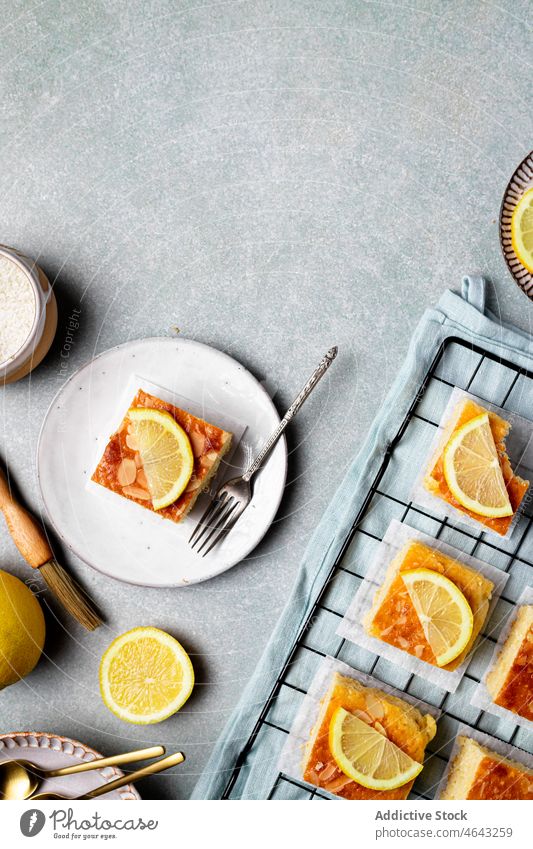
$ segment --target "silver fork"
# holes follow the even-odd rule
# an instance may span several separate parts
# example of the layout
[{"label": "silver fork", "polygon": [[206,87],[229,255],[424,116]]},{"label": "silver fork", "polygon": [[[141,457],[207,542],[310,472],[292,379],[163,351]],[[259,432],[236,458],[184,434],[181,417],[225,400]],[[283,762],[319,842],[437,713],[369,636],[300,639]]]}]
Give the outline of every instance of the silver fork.
[{"label": "silver fork", "polygon": [[205,557],[216,544],[222,540],[234,526],[252,499],[251,478],[259,470],[284,431],[336,357],[339,349],[335,346],[329,350],[298,395],[275,430],[247,469],[241,476],[231,479],[220,486],[195,528],[189,540],[193,549],[199,545],[196,551]]}]

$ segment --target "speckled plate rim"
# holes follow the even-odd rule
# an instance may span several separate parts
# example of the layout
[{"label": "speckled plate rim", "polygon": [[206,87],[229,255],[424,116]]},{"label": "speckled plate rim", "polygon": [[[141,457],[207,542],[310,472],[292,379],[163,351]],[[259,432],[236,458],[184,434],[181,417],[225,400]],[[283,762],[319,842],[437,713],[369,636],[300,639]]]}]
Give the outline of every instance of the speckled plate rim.
[{"label": "speckled plate rim", "polygon": [[519,164],[508,183],[501,204],[499,222],[499,232],[501,249],[508,268],[515,281],[527,297],[533,300],[533,274],[526,269],[519,261],[513,249],[511,237],[511,220],[513,212],[520,198],[527,188],[533,187],[533,150]]},{"label": "speckled plate rim", "polygon": [[[23,750],[48,748],[68,755],[72,755],[84,761],[90,761],[104,757],[98,751],[74,739],[46,732],[10,732],[0,734],[0,750],[4,749],[8,750],[18,749]],[[117,767],[109,766],[100,770],[95,770],[103,779],[102,783],[106,783],[125,774]],[[141,800],[141,796],[133,785],[128,784],[114,792],[119,794],[121,800]],[[4,741],[11,740],[13,745],[8,747]],[[26,754],[24,759],[32,761],[30,757]],[[59,745],[52,746],[53,742]]]}]

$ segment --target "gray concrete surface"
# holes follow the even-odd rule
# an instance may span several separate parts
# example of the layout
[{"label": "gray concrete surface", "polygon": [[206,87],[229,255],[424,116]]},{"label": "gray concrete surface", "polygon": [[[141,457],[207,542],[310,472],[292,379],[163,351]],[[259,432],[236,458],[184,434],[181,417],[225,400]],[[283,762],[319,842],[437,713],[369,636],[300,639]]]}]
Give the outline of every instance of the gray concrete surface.
[{"label": "gray concrete surface", "polygon": [[[38,259],[55,283],[62,318],[54,349],[32,377],[1,391],[1,451],[33,510],[40,511],[34,453],[41,419],[62,382],[60,355],[70,309],[82,309],[67,374],[105,348],[132,338],[165,333],[176,324],[183,334],[227,351],[278,389],[275,399],[281,412],[327,346],[339,344],[341,357],[291,429],[289,483],[279,516],[266,539],[246,562],[208,584],[173,591],[133,588],[104,578],[64,551],[62,556],[102,606],[108,623],[93,635],[86,635],[52,607],[46,657],[27,680],[0,693],[0,730],[42,729],[77,737],[108,753],[151,742],[183,747],[189,758],[184,768],[142,784],[141,792],[155,798],[186,798],[258,658],[287,597],[307,541],[387,392],[421,313],[468,271],[483,272],[493,280],[491,308],[530,330],[532,307],[508,275],[498,246],[498,209],[507,180],[532,143],[528,0],[460,2],[328,0],[232,0],[202,4],[169,0],[2,1],[0,50],[1,239]],[[96,677],[100,655],[115,634],[147,622],[172,631],[192,653],[200,681],[188,705],[170,721],[145,729],[120,723],[101,704]],[[1,525],[0,567],[28,576],[21,559]]]}]

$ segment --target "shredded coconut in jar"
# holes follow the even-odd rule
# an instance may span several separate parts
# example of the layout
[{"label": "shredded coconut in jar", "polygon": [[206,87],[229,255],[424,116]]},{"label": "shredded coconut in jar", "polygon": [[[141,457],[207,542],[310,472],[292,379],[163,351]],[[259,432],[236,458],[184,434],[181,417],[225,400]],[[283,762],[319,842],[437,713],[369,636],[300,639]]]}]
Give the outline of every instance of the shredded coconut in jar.
[{"label": "shredded coconut in jar", "polygon": [[36,306],[34,293],[30,280],[23,270],[6,256],[0,254],[0,365],[14,357],[28,339],[34,323]]}]

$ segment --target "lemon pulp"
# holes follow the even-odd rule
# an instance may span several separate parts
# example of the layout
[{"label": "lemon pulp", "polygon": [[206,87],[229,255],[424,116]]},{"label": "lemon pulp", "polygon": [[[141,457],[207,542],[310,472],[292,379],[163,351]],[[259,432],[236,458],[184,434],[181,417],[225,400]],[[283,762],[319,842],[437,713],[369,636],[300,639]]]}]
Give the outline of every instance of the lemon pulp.
[{"label": "lemon pulp", "polygon": [[127,632],[119,637],[111,644],[103,655],[100,667],[100,686],[104,703],[116,716],[130,723],[147,724],[159,722],[179,710],[187,700],[194,686],[194,672],[190,658],[179,642],[162,630],[152,627],[140,627]]},{"label": "lemon pulp", "polygon": [[514,208],[511,220],[511,238],[513,249],[520,262],[529,272],[533,273],[533,187],[526,191]]},{"label": "lemon pulp", "polygon": [[400,573],[407,588],[427,640],[435,656],[438,666],[442,667],[450,663],[462,653],[467,646],[471,638],[474,624],[472,611],[468,602],[461,590],[451,581],[440,573],[430,569],[419,568]]},{"label": "lemon pulp", "polygon": [[453,495],[462,506],[481,516],[492,518],[511,516],[513,511],[503,476],[496,447],[490,426],[488,413],[484,413],[463,424],[453,435],[444,449],[443,458],[443,468],[446,481]]},{"label": "lemon pulp", "polygon": [[154,509],[159,510],[170,505],[177,500],[189,483],[194,468],[194,458],[189,438],[183,429],[168,412],[156,409],[138,407],[129,409],[128,415],[132,424]]},{"label": "lemon pulp", "polygon": [[374,728],[343,708],[338,706],[332,717],[329,730],[329,749],[339,769],[350,778],[366,788],[383,791],[396,789],[414,779],[422,769],[422,765],[411,758],[394,743]]}]

